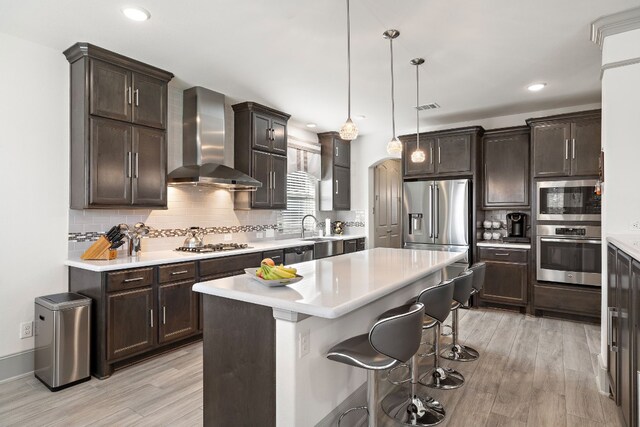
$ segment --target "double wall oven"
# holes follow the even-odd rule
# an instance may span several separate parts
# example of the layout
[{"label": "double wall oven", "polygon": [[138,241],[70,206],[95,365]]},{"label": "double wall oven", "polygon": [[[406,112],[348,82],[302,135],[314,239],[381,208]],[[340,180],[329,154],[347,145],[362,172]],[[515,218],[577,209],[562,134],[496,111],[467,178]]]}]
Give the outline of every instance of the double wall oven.
[{"label": "double wall oven", "polygon": [[601,256],[600,197],[595,190],[596,180],[575,180],[573,181],[541,181],[537,183],[537,215],[538,224],[536,228],[537,240],[537,260],[536,271],[538,280],[589,286],[601,286]]}]

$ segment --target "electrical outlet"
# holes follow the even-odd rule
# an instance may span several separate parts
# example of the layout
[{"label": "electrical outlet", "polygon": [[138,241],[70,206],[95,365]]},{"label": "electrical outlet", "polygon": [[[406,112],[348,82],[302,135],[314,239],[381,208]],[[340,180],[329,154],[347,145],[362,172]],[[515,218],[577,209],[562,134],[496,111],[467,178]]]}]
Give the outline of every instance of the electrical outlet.
[{"label": "electrical outlet", "polygon": [[299,334],[298,340],[299,348],[299,358],[301,358],[309,354],[310,350],[310,330],[308,329],[300,333]]},{"label": "electrical outlet", "polygon": [[256,234],[256,238],[260,239],[264,238],[264,233],[262,232],[257,232]]},{"label": "electrical outlet", "polygon": [[28,338],[33,336],[33,322],[24,322],[20,324],[20,338],[23,339]]},{"label": "electrical outlet", "polygon": [[631,223],[631,230],[636,231],[640,231],[640,220],[636,220]]},{"label": "electrical outlet", "polygon": [[275,231],[272,229],[267,229],[265,232],[265,236],[268,238],[274,237],[275,235]]},{"label": "electrical outlet", "polygon": [[224,235],[224,241],[231,241],[232,239],[232,235],[231,233],[227,233],[225,234]]}]

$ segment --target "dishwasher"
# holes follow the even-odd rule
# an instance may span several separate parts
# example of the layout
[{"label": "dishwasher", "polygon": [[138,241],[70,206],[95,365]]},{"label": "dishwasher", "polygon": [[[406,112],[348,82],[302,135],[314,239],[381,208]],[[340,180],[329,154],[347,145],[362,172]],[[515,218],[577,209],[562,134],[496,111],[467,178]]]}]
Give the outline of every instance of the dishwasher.
[{"label": "dishwasher", "polygon": [[308,245],[304,246],[301,246],[284,249],[285,256],[284,254],[285,265],[289,265],[306,261],[310,261],[314,259],[314,254],[313,245]]}]

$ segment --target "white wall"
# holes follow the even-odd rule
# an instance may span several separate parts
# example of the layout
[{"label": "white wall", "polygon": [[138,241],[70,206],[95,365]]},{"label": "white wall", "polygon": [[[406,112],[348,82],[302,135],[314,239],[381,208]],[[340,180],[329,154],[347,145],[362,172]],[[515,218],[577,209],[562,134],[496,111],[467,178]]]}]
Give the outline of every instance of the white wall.
[{"label": "white wall", "polygon": [[[604,171],[605,175],[602,200],[602,221],[603,235],[620,234],[633,234],[631,223],[636,220],[640,220],[640,193],[637,188],[640,181],[640,142],[637,136],[637,128],[640,118],[640,63],[609,69],[604,72],[602,83],[602,144],[605,156]],[[615,62],[636,58],[640,59],[640,29],[606,37],[603,48],[603,66]],[[607,335],[607,284],[606,245],[603,245],[603,270],[602,315],[601,364],[606,367]]]},{"label": "white wall", "polygon": [[33,338],[19,340],[19,323],[33,320],[33,303],[36,296],[66,291],[67,287],[66,268],[63,263],[67,255],[69,156],[69,65],[61,52],[0,33],[0,61],[2,65],[0,84],[0,115],[2,126],[2,140],[0,144],[0,173],[2,209],[0,214],[2,227],[2,242],[0,249],[0,357],[31,349],[33,345]]},{"label": "white wall", "polygon": [[[386,145],[391,136],[390,132],[383,135],[363,135],[351,143],[351,192],[352,196],[351,209],[366,211],[367,237],[372,238],[372,224],[374,223],[372,215],[373,173],[371,167],[390,157],[386,151]],[[424,132],[461,127],[478,125],[483,127],[487,130],[504,127],[525,125],[525,119],[552,115],[600,108],[600,104],[589,104],[551,110],[535,111],[527,113],[496,117],[466,122],[461,122],[435,126],[421,126],[421,132]],[[398,134],[408,134],[416,131],[407,130],[398,132]],[[360,127],[366,130],[366,123],[361,123]]]}]

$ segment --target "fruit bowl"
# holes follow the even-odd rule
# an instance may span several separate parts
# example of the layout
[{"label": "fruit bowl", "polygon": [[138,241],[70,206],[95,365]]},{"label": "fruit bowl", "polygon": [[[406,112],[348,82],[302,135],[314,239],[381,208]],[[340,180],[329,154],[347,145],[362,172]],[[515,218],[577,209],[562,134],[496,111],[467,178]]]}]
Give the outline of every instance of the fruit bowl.
[{"label": "fruit bowl", "polygon": [[297,275],[292,278],[283,279],[267,280],[256,276],[256,273],[259,268],[245,268],[245,274],[249,276],[255,280],[269,287],[274,287],[283,286],[291,284],[298,282],[302,280],[303,276]]}]

